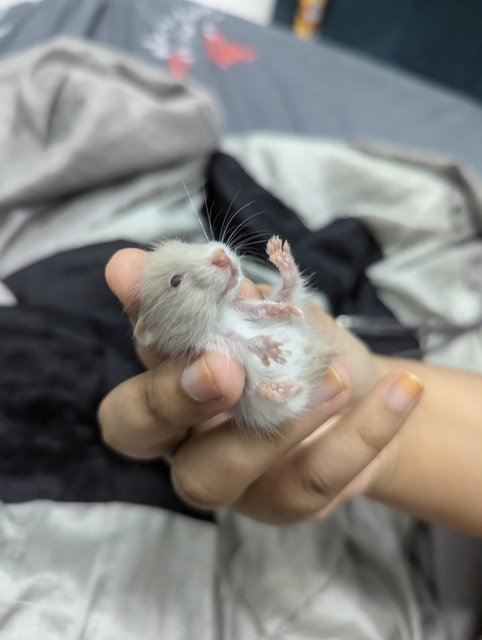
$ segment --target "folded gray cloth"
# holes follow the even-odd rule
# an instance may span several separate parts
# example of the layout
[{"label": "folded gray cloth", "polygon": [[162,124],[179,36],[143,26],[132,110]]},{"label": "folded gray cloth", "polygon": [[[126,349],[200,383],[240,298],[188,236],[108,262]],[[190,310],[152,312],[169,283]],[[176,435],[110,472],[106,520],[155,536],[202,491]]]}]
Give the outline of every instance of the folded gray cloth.
[{"label": "folded gray cloth", "polygon": [[[54,251],[123,235],[142,240],[154,239],[157,229],[156,216],[161,215],[164,206],[172,207],[187,198],[186,190],[194,193],[201,185],[201,173],[209,154],[217,145],[221,127],[219,110],[209,94],[178,82],[166,74],[127,57],[87,42],[61,38],[2,61],[0,68],[0,275],[5,274]],[[146,225],[137,215],[133,226],[130,210],[154,202],[155,212],[148,215]],[[138,232],[124,234],[125,229],[131,231],[134,225]]]}]

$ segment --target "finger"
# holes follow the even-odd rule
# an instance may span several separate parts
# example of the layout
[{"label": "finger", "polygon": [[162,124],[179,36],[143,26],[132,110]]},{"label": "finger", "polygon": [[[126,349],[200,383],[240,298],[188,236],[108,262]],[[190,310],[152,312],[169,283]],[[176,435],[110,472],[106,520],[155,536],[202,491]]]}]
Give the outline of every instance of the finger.
[{"label": "finger", "polygon": [[137,320],[139,309],[138,295],[139,291],[140,275],[144,266],[147,255],[147,252],[136,248],[128,248],[116,252],[111,258],[106,266],[105,275],[108,286],[121,302],[132,323]]},{"label": "finger", "polygon": [[388,374],[368,395],[345,414],[330,428],[315,434],[306,445],[298,448],[275,469],[271,470],[251,486],[240,499],[236,506],[240,511],[257,519],[274,523],[285,524],[324,515],[345,500],[366,489],[376,459],[401,428],[420,398],[422,386],[418,378],[407,372]]},{"label": "finger", "polygon": [[180,361],[163,362],[156,368],[123,382],[106,396],[99,407],[98,417],[104,441],[111,447],[128,456],[143,459],[150,459],[170,454],[182,440],[190,427],[231,408],[239,399],[244,387],[244,371],[237,363],[216,352],[210,352],[187,367]]},{"label": "finger", "polygon": [[[345,488],[319,510],[308,517],[309,520],[316,521],[326,518],[340,506],[365,493],[373,483],[378,474],[381,467],[381,460],[384,456],[384,450],[379,455],[374,458],[362,471],[351,480]],[[392,440],[387,446],[391,445]]]},{"label": "finger", "polygon": [[[140,301],[139,295],[141,275],[148,253],[140,249],[130,248],[118,251],[114,254],[106,266],[105,273],[107,284],[122,304],[133,328],[138,318]],[[135,342],[135,349],[139,358],[147,368],[151,369],[158,365],[163,359],[159,354]]]},{"label": "finger", "polygon": [[318,405],[299,419],[286,425],[271,437],[262,437],[247,429],[236,428],[228,423],[217,428],[193,435],[178,448],[172,460],[172,479],[177,492],[188,502],[199,508],[211,509],[230,504],[258,477],[278,458],[313,431],[325,420],[340,410],[349,399],[349,383],[347,372],[339,370],[335,365],[328,370],[319,392]]}]

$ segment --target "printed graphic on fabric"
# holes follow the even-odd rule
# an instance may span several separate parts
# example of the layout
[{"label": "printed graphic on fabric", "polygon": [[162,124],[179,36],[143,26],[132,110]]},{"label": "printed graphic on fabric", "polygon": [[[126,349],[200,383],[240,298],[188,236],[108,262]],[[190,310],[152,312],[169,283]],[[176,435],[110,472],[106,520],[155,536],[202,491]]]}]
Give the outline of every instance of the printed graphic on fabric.
[{"label": "printed graphic on fabric", "polygon": [[239,62],[244,62],[251,63],[255,61],[257,57],[256,51],[251,47],[240,45],[234,42],[229,41],[224,35],[215,28],[211,29],[206,28],[203,35],[204,47],[207,57],[210,61],[215,62],[221,69],[226,69]]},{"label": "printed graphic on fabric", "polygon": [[150,33],[143,41],[143,45],[151,54],[156,59],[164,62],[171,74],[180,79],[186,78],[199,53],[204,53],[207,59],[215,64],[221,69],[225,70],[238,63],[253,63],[257,57],[257,53],[254,48],[232,41],[221,32],[217,25],[224,19],[223,14],[204,7],[177,7],[161,17]]}]

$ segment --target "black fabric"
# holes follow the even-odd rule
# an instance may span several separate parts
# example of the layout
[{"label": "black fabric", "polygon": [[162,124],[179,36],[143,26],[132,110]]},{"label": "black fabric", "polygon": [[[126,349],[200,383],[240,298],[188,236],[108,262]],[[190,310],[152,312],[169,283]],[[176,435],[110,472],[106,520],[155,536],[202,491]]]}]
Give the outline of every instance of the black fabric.
[{"label": "black fabric", "polygon": [[297,6],[297,0],[277,0],[274,11],[272,20],[274,23],[291,27],[293,23],[296,12]]},{"label": "black fabric", "polygon": [[[298,263],[304,273],[310,277],[310,283],[321,291],[330,299],[333,315],[354,314],[390,318],[397,326],[401,327],[391,311],[383,304],[366,275],[366,268],[382,258],[382,251],[365,226],[358,220],[348,217],[339,218],[320,230],[310,231],[302,222],[295,212],[269,192],[256,183],[235,159],[223,153],[216,153],[212,158],[209,168],[206,190],[206,207],[204,214],[208,217],[216,238],[232,238],[235,246],[237,241],[244,247],[243,252],[266,262],[264,247],[270,236],[276,234],[289,241]],[[367,344],[377,353],[386,354],[418,350],[419,345],[415,335],[407,332],[397,337],[366,337]]]},{"label": "black fabric", "polygon": [[140,373],[143,369],[134,352],[129,322],[117,300],[104,282],[104,266],[115,251],[133,243],[116,242],[97,245],[62,253],[21,270],[4,281],[18,299],[18,307],[0,307],[0,360],[3,366],[0,371],[0,499],[6,502],[20,502],[35,499],[49,499],[61,501],[122,501],[158,506],[188,515],[210,519],[210,515],[192,510],[176,497],[171,487],[168,467],[161,461],[141,463],[120,456],[105,447],[101,440],[96,419],[97,408],[102,398],[122,380]]}]

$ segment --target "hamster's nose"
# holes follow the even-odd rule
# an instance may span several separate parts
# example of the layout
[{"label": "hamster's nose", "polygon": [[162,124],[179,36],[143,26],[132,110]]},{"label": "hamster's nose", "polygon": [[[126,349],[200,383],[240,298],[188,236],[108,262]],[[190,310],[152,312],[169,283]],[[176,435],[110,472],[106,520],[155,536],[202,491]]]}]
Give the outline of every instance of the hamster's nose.
[{"label": "hamster's nose", "polygon": [[216,266],[223,268],[229,267],[231,265],[231,261],[229,257],[226,253],[222,248],[217,248],[219,249],[215,249],[211,255],[211,263]]}]

